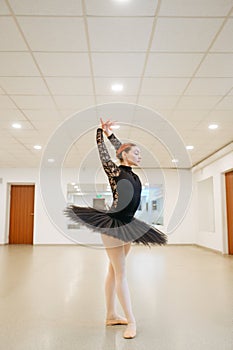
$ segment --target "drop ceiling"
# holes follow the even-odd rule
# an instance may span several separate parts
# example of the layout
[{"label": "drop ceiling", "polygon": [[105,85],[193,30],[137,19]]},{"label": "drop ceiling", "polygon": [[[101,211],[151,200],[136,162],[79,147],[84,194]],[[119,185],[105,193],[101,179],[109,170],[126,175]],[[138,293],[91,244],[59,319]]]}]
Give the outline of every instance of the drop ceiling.
[{"label": "drop ceiling", "polygon": [[[72,115],[83,110],[97,105],[116,102],[139,105],[154,111],[173,127],[182,139],[184,145],[193,145],[194,149],[189,151],[192,166],[233,141],[233,0],[127,0],[123,1],[111,0],[0,0],[0,167],[38,167],[44,150],[55,129]],[[117,119],[121,127],[116,133],[120,138],[138,140],[145,154],[143,166],[153,166],[149,154],[154,153],[161,167],[174,167],[169,154],[157,139],[152,139],[148,132],[157,127],[152,120],[144,120],[144,128],[140,134],[134,114],[126,126],[123,114]],[[94,131],[90,131],[86,136],[79,139],[71,149],[65,161],[66,166],[77,166],[83,162],[86,152],[94,146],[95,138]],[[87,120],[79,113],[81,123],[89,129],[91,124],[94,129],[98,124],[98,117],[93,113],[93,120]],[[114,83],[121,83],[125,88],[120,92],[113,92],[110,87]],[[208,125],[212,123],[219,124],[218,130],[209,130]],[[10,126],[16,121],[22,125],[22,129],[14,129]],[[95,154],[92,158],[93,166],[99,162]],[[42,150],[36,150],[32,147],[36,144],[42,145]]]}]

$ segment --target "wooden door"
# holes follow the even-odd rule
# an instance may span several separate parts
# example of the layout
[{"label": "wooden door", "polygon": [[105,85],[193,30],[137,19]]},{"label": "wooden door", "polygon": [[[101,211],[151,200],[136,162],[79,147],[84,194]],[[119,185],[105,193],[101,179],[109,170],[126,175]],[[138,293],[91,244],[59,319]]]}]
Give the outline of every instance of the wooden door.
[{"label": "wooden door", "polygon": [[226,196],[227,214],[227,218],[228,236],[228,248],[229,254],[233,255],[233,171],[232,171],[225,174],[226,186]]},{"label": "wooden door", "polygon": [[11,185],[10,202],[10,211],[9,244],[33,244],[33,235],[34,213],[34,195],[35,185]]}]

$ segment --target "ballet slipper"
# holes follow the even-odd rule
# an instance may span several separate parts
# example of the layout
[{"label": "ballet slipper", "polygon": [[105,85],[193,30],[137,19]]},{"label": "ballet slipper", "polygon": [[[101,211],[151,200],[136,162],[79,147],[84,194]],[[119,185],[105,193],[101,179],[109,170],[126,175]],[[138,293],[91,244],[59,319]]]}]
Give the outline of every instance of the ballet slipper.
[{"label": "ballet slipper", "polygon": [[121,318],[119,317],[115,319],[107,319],[106,322],[106,326],[124,325],[127,325],[128,323],[126,319],[125,318]]},{"label": "ballet slipper", "polygon": [[136,323],[128,323],[127,327],[123,335],[124,338],[127,339],[133,339],[136,335]]}]

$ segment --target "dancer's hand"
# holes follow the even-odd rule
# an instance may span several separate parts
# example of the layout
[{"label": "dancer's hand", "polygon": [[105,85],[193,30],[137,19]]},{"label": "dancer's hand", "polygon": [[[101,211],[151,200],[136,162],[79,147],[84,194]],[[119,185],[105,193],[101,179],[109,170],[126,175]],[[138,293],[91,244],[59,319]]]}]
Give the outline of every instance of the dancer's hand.
[{"label": "dancer's hand", "polygon": [[102,118],[100,118],[101,124],[102,129],[107,137],[111,135],[112,133],[112,126],[116,125],[115,124],[115,121],[112,121],[108,119],[105,123]]}]

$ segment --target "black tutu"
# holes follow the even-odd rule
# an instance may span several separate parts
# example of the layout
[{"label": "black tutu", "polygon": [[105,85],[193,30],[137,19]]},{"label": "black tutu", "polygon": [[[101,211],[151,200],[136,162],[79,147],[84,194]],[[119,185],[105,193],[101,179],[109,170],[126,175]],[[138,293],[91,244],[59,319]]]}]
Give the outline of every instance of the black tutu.
[{"label": "black tutu", "polygon": [[83,207],[72,205],[65,209],[64,214],[73,221],[84,225],[93,231],[102,233],[119,239],[125,242],[134,242],[138,244],[151,245],[165,245],[167,242],[167,237],[164,233],[157,229],[150,226],[144,222],[133,217],[129,220],[123,220],[116,216],[113,212],[109,211],[102,211],[89,207]]}]

